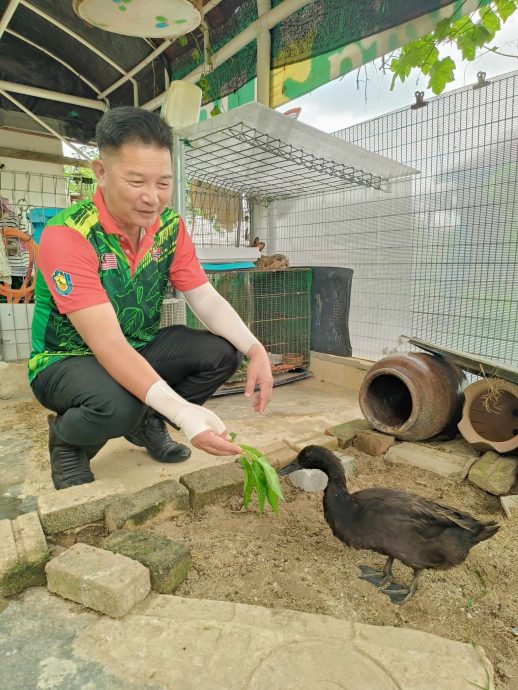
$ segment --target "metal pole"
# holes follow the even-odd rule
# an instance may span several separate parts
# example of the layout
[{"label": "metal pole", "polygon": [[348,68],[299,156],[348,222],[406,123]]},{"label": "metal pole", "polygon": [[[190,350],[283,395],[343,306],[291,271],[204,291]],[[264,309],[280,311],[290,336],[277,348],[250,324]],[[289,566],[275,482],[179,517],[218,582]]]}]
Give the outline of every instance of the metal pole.
[{"label": "metal pole", "polygon": [[[257,80],[257,102],[268,107],[270,106],[270,63],[271,41],[270,31],[267,25],[262,23],[258,26],[257,33],[257,64],[256,68]],[[257,0],[258,21],[261,22],[262,17],[268,14],[271,10],[271,0]]]},{"label": "metal pole", "polygon": [[173,133],[173,159],[174,181],[174,209],[184,220],[186,213],[186,185],[185,162],[185,156],[184,143],[177,134]]}]

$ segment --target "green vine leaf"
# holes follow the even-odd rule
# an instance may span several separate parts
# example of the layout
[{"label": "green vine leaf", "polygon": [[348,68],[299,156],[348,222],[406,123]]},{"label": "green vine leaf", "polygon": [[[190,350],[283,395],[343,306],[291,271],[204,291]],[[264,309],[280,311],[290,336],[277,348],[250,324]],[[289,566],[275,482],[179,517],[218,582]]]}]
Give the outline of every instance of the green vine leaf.
[{"label": "green vine leaf", "polygon": [[393,74],[390,89],[392,90],[397,80],[404,82],[410,75],[412,69],[417,69],[429,77],[428,87],[436,94],[441,93],[449,82],[453,82],[456,65],[451,57],[440,58],[439,45],[450,43],[456,44],[461,53],[463,60],[473,61],[481,49],[496,50],[489,47],[504,22],[518,9],[518,0],[487,0],[479,11],[468,17],[463,16],[459,18],[454,15],[438,22],[433,31],[402,47],[397,57],[391,60],[390,69]]},{"label": "green vine leaf", "polygon": [[436,95],[443,91],[447,83],[454,81],[454,72],[455,64],[451,57],[447,57],[434,63],[431,68],[429,86]]},{"label": "green vine leaf", "polygon": [[514,12],[517,8],[516,0],[495,0],[496,9],[501,19],[505,22]]}]

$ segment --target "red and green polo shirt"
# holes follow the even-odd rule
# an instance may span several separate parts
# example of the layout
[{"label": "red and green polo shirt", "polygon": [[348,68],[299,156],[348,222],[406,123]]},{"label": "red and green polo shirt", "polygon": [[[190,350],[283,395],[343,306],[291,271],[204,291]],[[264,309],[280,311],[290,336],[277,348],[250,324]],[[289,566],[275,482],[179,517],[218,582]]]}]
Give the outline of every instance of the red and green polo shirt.
[{"label": "red and green polo shirt", "polygon": [[70,312],[111,301],[125,337],[134,348],[139,349],[154,339],[158,330],[163,297],[168,283],[182,291],[193,289],[207,282],[207,277],[197,259],[193,245],[182,220],[173,210],[166,208],[153,226],[144,231],[135,255],[124,233],[120,231],[105,205],[99,188],[91,200],[82,201],[62,211],[49,222],[41,236],[35,292],[35,311],[32,326],[32,351],[28,366],[29,378],[31,382],[45,367],[65,357],[92,354],[67,317]]}]

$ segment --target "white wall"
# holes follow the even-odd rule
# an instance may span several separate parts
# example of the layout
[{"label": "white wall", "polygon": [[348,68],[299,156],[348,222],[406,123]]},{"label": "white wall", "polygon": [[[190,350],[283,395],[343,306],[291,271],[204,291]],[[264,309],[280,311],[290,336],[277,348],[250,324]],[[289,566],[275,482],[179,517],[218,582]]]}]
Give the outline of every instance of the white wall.
[{"label": "white wall", "polygon": [[[19,206],[18,202],[22,201],[22,205],[34,206],[65,207],[67,203],[63,174],[63,166],[58,164],[21,159],[2,157],[0,161],[5,167],[0,170],[0,194],[8,199],[14,207]],[[63,156],[61,140],[43,135],[11,131],[0,127],[0,147],[4,147]]]}]

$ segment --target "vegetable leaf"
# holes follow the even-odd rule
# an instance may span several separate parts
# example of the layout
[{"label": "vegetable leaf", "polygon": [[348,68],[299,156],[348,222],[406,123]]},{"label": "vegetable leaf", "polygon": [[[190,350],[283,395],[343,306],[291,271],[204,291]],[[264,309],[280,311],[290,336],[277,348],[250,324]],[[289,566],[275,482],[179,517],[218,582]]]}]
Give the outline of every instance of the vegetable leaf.
[{"label": "vegetable leaf", "polygon": [[[246,510],[250,502],[254,489],[256,490],[258,503],[259,512],[264,512],[265,501],[267,500],[273,512],[278,512],[278,499],[284,500],[277,473],[262,452],[254,447],[243,444],[239,444],[243,452],[240,461],[245,475],[243,493],[243,506]],[[236,437],[236,433],[229,433],[230,437],[233,441]]]},{"label": "vegetable leaf", "polygon": [[261,466],[265,475],[268,485],[271,489],[274,494],[283,500],[284,500],[278,477],[276,470],[271,466],[264,456],[256,457],[256,460]]},{"label": "vegetable leaf", "polygon": [[262,466],[254,462],[252,468],[255,478],[255,486],[257,493],[258,504],[259,512],[264,512],[264,506],[266,498],[267,490],[267,483]]},{"label": "vegetable leaf", "polygon": [[255,487],[255,479],[251,464],[243,457],[241,460],[241,465],[244,471],[245,475],[245,480],[243,492],[243,505],[246,509],[248,507],[252,494]]}]

